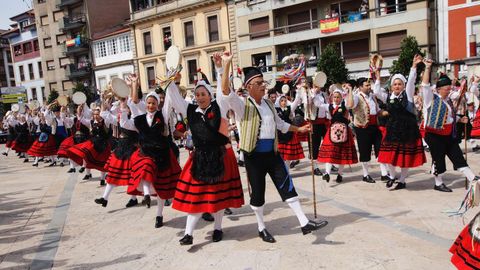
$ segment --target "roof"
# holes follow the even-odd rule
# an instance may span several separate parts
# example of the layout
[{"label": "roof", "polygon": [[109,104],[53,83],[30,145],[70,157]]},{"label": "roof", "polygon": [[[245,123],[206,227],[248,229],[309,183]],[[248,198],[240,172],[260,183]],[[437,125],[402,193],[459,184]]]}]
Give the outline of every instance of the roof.
[{"label": "roof", "polygon": [[12,21],[16,21],[18,22],[20,20],[31,17],[32,16],[34,16],[34,10],[32,9],[27,11],[26,11],[10,18],[8,18]]},{"label": "roof", "polygon": [[121,25],[114,27],[93,35],[93,40],[97,40],[102,39],[116,35],[125,33],[130,31],[130,28],[126,26],[122,25]]}]

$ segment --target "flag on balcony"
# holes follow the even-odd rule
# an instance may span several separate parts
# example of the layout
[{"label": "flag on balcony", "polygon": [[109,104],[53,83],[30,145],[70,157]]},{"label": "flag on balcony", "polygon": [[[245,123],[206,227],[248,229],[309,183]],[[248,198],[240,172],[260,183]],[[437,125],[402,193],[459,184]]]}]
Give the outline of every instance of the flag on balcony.
[{"label": "flag on balcony", "polygon": [[75,46],[76,42],[76,40],[74,39],[67,39],[65,42],[66,46],[69,47]]},{"label": "flag on balcony", "polygon": [[339,19],[337,18],[333,18],[329,19],[325,19],[320,21],[320,27],[321,33],[330,33],[335,32],[339,30]]}]

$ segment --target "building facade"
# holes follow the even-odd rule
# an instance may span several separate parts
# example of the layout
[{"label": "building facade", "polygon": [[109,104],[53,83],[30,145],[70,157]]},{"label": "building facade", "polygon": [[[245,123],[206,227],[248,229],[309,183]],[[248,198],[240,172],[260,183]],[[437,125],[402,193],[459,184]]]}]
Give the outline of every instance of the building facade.
[{"label": "building facade", "polygon": [[42,105],[45,97],[45,84],[43,78],[43,70],[41,62],[40,52],[35,20],[35,16],[33,10],[31,10],[10,18],[15,23],[13,28],[2,34],[2,37],[9,40],[13,63],[13,68],[16,86],[24,86],[27,92],[27,102],[33,100],[38,100]]},{"label": "building facade", "polygon": [[114,32],[106,34],[95,39],[92,44],[94,59],[94,69],[97,89],[104,90],[107,88],[109,82],[114,78],[120,78],[124,79],[134,72],[133,57],[133,49],[130,30],[130,27],[125,27]]},{"label": "building facade", "polygon": [[2,36],[5,33],[9,30],[0,30],[0,87],[12,87],[16,86],[14,73],[12,56],[10,48],[10,44],[8,39]]},{"label": "building facade", "polygon": [[41,1],[33,1],[36,15],[36,19],[39,24],[39,31],[40,49],[42,57],[42,65],[45,71],[45,77],[47,93],[52,90],[69,95],[77,83],[82,83],[94,92],[96,87],[94,76],[93,57],[91,47],[91,41],[110,32],[115,28],[122,27],[124,23],[129,17],[129,9],[128,0],[45,0]]},{"label": "building facade", "polygon": [[136,73],[140,75],[142,90],[146,92],[156,87],[156,77],[166,75],[166,69],[165,58],[167,49],[172,45],[179,47],[182,53],[181,64],[184,68],[181,72],[182,78],[181,84],[187,87],[187,89],[192,89],[199,68],[205,73],[212,84],[216,83],[214,64],[212,58],[213,53],[234,49],[235,34],[231,33],[230,20],[234,15],[234,4],[228,4],[223,0],[206,0],[202,1],[188,0],[163,0],[159,1],[147,0],[130,0],[131,11],[130,26],[132,30],[134,42],[134,61]]},{"label": "building facade", "polygon": [[[266,70],[274,74],[282,73],[283,66],[281,62],[282,58],[294,53],[304,53],[309,61],[307,74],[311,75],[315,72],[317,61],[323,48],[329,44],[334,44],[345,60],[351,76],[355,78],[368,75],[369,54],[378,53],[384,57],[384,68],[381,76],[388,76],[388,69],[399,54],[401,40],[408,35],[415,36],[420,46],[428,52],[432,51],[432,36],[429,21],[429,1],[383,0],[351,0],[343,1],[333,0],[323,1],[301,0],[290,1],[268,0],[248,0],[246,1],[235,1],[236,7],[237,42],[240,66],[265,65]],[[337,27],[321,29],[321,22],[328,19],[337,23]]]}]

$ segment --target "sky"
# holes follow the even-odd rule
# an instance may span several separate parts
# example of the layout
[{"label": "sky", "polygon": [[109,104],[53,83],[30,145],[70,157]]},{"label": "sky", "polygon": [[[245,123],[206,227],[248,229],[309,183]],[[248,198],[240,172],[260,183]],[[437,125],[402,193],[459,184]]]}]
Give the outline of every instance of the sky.
[{"label": "sky", "polygon": [[32,0],[0,0],[0,29],[10,29],[9,25],[14,23],[9,20],[9,18],[19,14],[28,10],[32,8]]}]

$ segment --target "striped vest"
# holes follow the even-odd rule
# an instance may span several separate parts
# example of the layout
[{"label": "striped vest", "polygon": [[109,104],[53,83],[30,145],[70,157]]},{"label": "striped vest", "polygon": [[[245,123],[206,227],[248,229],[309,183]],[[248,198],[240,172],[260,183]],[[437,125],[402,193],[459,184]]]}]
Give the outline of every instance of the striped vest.
[{"label": "striped vest", "polygon": [[[256,109],[255,101],[250,97],[248,97],[245,102],[245,110],[241,124],[240,135],[241,135],[240,142],[240,149],[248,154],[254,152],[256,147],[257,141],[259,138],[262,119],[257,108]],[[267,104],[271,110],[275,120],[276,109],[275,111],[273,104],[268,100],[264,99]],[[277,135],[275,135],[274,151],[277,152],[278,140]]]},{"label": "striped vest", "polygon": [[448,114],[448,108],[447,106],[442,100],[439,96],[435,95],[434,96],[431,106],[427,109],[427,120],[425,126],[429,128],[438,129],[442,129],[444,125],[446,122]]}]

